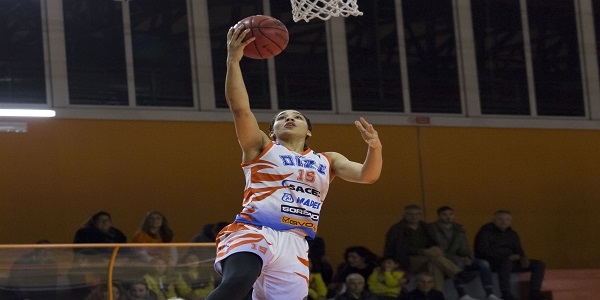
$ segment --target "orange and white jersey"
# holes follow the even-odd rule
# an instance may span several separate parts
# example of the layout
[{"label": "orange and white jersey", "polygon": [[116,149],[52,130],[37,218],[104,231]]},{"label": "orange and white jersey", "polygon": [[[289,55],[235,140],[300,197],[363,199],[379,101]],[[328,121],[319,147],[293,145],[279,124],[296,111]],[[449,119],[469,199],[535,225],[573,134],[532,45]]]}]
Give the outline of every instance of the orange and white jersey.
[{"label": "orange and white jersey", "polygon": [[314,238],[317,231],[321,208],[329,187],[331,176],[331,162],[328,156],[321,153],[316,153],[308,147],[301,155],[290,150],[276,142],[271,142],[256,159],[250,162],[242,164],[246,180],[242,212],[236,216],[235,221],[260,226],[266,226],[276,230],[300,230],[308,236]]}]

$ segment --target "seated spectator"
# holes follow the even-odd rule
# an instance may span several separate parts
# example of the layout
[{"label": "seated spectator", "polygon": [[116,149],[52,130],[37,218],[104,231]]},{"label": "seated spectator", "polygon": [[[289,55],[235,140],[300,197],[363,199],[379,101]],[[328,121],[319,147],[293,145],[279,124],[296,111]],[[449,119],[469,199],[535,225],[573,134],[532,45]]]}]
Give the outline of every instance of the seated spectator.
[{"label": "seated spectator", "polygon": [[[346,248],[344,256],[345,262],[339,265],[331,286],[338,294],[342,291],[346,278],[349,274],[356,273],[360,274],[364,278],[368,278],[371,274],[377,264],[378,257],[372,251],[365,247],[361,246],[354,246]],[[369,286],[365,282],[365,290],[369,290]]]},{"label": "seated spectator", "polygon": [[167,263],[161,258],[158,257],[151,260],[152,268],[150,271],[143,275],[143,277],[146,282],[148,287],[153,293],[157,295],[157,300],[163,300],[175,298],[177,295],[175,288],[175,275],[171,272]]},{"label": "seated spectator", "polygon": [[325,249],[325,243],[323,238],[317,236],[313,239],[307,239],[309,247],[309,251],[308,256],[312,263],[314,270],[322,275],[324,282],[328,285],[330,284],[333,278],[333,268],[330,263],[327,255]]},{"label": "seated spectator", "polygon": [[350,273],[346,278],[345,283],[346,287],[346,291],[336,297],[335,300],[378,300],[378,297],[372,294],[365,289],[365,278],[361,274],[357,273]]},{"label": "seated spectator", "polygon": [[407,280],[405,276],[405,272],[399,267],[399,263],[392,257],[384,257],[379,264],[372,272],[367,281],[371,293],[377,296],[381,300],[393,300],[397,299],[401,292],[403,285],[406,284]]},{"label": "seated spectator", "polygon": [[327,299],[328,290],[326,285],[320,272],[316,271],[313,266],[312,262],[309,258],[309,271],[310,269],[309,278],[309,289],[308,300],[323,300]]},{"label": "seated spectator", "polygon": [[403,269],[415,274],[425,271],[427,271],[434,276],[436,290],[443,291],[444,283],[446,277],[466,283],[472,281],[477,275],[477,273],[465,272],[453,262],[444,256],[444,253],[435,240],[433,232],[428,224],[422,221],[423,213],[421,206],[416,205],[409,205],[404,208],[404,216],[402,220],[391,227],[386,235],[384,255],[395,258]]},{"label": "seated spectator", "polygon": [[[468,271],[478,271],[488,300],[500,300],[500,298],[493,294],[493,284],[490,266],[486,260],[474,258],[470,249],[465,230],[463,226],[455,222],[455,214],[453,209],[447,206],[443,206],[437,210],[438,220],[431,224],[436,241],[444,253],[444,256],[452,261],[463,270]],[[465,292],[465,283],[459,280],[455,280],[455,287],[461,300],[467,300],[474,299]]]},{"label": "seated spectator", "polygon": [[545,271],[545,264],[539,260],[529,259],[524,252],[518,233],[511,228],[512,218],[511,212],[506,210],[499,210],[494,213],[493,221],[482,226],[478,232],[475,239],[475,257],[487,260],[490,264],[492,270],[498,273],[499,284],[503,300],[513,300],[517,298],[511,293],[510,284],[510,278],[511,272],[531,272],[529,300],[537,300],[542,299],[541,290],[542,283]]},{"label": "seated spectator", "polygon": [[183,269],[179,272],[176,284],[177,294],[186,299],[193,299],[193,300],[206,298],[211,291],[215,288],[214,272],[211,263],[207,263],[205,266],[201,266],[201,262],[196,254],[192,252],[185,255],[180,265]]},{"label": "seated spectator", "polygon": [[136,280],[130,283],[127,293],[127,300],[157,300],[157,296],[149,289],[145,281],[143,280]]},{"label": "seated spectator", "polygon": [[[112,219],[110,214],[104,211],[100,211],[91,216],[76,233],[74,239],[73,243],[126,243],[127,239],[123,232],[112,226]],[[111,253],[113,249],[103,248],[92,248],[89,250],[94,250],[100,253]],[[75,252],[82,251],[85,249],[83,248],[75,248]]]},{"label": "seated spectator", "polygon": [[[226,222],[218,222],[213,224],[205,224],[203,231],[193,236],[190,242],[193,243],[211,243],[213,247],[206,247],[206,245],[197,245],[196,247],[192,247],[188,248],[188,252],[192,252],[197,255],[201,260],[215,257],[216,238],[219,232],[225,227],[230,224]],[[215,283],[215,287],[220,283],[220,277]]]},{"label": "seated spectator", "polygon": [[[84,300],[109,300],[108,284],[104,284],[100,285],[93,289],[90,294],[87,295]],[[117,282],[113,282],[112,289],[112,300],[126,300],[126,292],[122,285]]]},{"label": "seated spectator", "polygon": [[102,280],[106,278],[106,272],[109,262],[108,258],[102,254],[98,254],[94,249],[88,250],[83,249],[82,251],[76,252],[74,254],[73,266],[69,270],[67,274],[70,285],[69,294],[69,299],[83,299],[95,289],[102,284]]},{"label": "seated spectator", "polygon": [[416,288],[408,293],[401,294],[398,300],[445,300],[445,296],[441,291],[434,289],[435,282],[434,278],[432,274],[425,272],[421,272],[416,277]]},{"label": "seated spectator", "polygon": [[[14,262],[10,270],[7,281],[9,292],[16,299],[44,300],[51,299],[56,299],[56,288],[57,284],[58,268],[52,252],[48,249],[44,248],[35,248],[31,251],[24,254]],[[38,245],[50,244],[49,240],[42,240],[35,243]]]},{"label": "seated spectator", "polygon": [[230,224],[226,222],[216,222],[218,223],[210,224],[206,224],[201,232],[192,237],[191,242],[196,243],[211,243],[216,241],[217,234],[226,226]]},{"label": "seated spectator", "polygon": [[[169,226],[167,218],[161,213],[157,211],[149,211],[146,215],[139,228],[135,233],[132,239],[132,243],[170,243],[172,240],[174,235],[172,230]],[[147,262],[156,257],[162,258],[171,265],[175,265],[178,258],[177,249],[173,247],[150,247],[146,248],[141,248],[134,250],[142,259]]]}]

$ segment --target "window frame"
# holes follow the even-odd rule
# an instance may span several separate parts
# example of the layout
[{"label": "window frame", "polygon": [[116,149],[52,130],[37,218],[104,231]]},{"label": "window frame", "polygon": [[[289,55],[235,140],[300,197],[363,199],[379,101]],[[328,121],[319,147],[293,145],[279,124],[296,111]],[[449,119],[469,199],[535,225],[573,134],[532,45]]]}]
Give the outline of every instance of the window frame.
[{"label": "window frame", "polygon": [[[405,109],[405,113],[371,112],[352,111],[349,84],[344,22],[343,18],[333,18],[326,22],[326,30],[329,55],[329,68],[332,88],[331,97],[332,111],[306,111],[313,122],[328,124],[350,124],[359,116],[364,116],[374,124],[404,126],[436,126],[537,128],[600,129],[600,80],[597,55],[592,0],[573,0],[575,5],[584,97],[585,117],[538,116],[536,110],[531,60],[531,45],[528,29],[526,0],[520,0],[524,34],[531,115],[482,115],[480,110],[478,84],[475,77],[477,73],[471,17],[470,1],[452,0],[455,19],[455,33],[459,71],[459,78],[462,114],[411,113],[406,64],[403,30],[398,30],[402,85]],[[206,0],[187,0],[187,10],[193,15],[188,18],[192,69],[192,83],[194,99],[194,107],[139,107],[135,105],[135,91],[129,90],[130,99],[129,106],[115,107],[92,105],[69,105],[68,83],[66,77],[65,41],[62,11],[62,0],[41,1],[47,90],[47,108],[55,108],[58,118],[138,120],[156,120],[224,122],[232,120],[229,110],[216,108],[214,92],[210,42]],[[272,93],[272,108],[254,111],[259,122],[269,122],[273,114],[278,111],[276,93]],[[271,88],[276,85],[274,61],[270,58],[268,70]],[[395,0],[398,26],[402,26],[401,0]],[[133,75],[128,74],[128,86],[132,85]],[[125,29],[125,34],[130,39],[132,34]],[[38,105],[18,105],[22,106],[41,107]],[[10,103],[0,105],[9,108]],[[272,0],[263,0],[266,5]]]}]

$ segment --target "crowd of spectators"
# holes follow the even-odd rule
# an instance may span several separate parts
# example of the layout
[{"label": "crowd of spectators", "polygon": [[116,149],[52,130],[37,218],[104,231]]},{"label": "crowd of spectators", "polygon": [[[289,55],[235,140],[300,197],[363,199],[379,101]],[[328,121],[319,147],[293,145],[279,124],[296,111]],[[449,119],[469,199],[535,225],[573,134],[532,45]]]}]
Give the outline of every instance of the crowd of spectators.
[{"label": "crowd of spectators", "polygon": [[[451,207],[443,206],[437,210],[438,219],[430,223],[423,222],[423,209],[417,205],[407,205],[404,209],[403,218],[388,229],[382,256],[361,245],[345,248],[343,263],[333,268],[325,251],[325,241],[320,237],[308,240],[310,271],[308,300],[336,299],[392,300],[445,299],[444,282],[451,279],[460,300],[476,299],[466,292],[465,285],[479,277],[486,295],[486,300],[517,300],[510,290],[510,275],[514,272],[531,272],[529,300],[542,300],[541,286],[544,274],[544,262],[527,257],[517,232],[511,228],[512,215],[510,211],[500,209],[494,213],[492,221],[482,226],[476,235],[473,251],[469,245],[464,227],[455,221],[455,212]],[[106,243],[127,243],[127,238],[122,231],[113,226],[111,215],[103,210],[91,216],[76,232],[73,244],[87,244],[74,248],[72,266],[65,275],[70,284],[65,290],[57,282],[57,265],[50,250],[37,247],[14,262],[1,299],[53,300],[57,299],[106,300],[110,291],[114,299],[123,300],[204,299],[219,283],[219,277],[212,269],[212,262],[206,248],[189,248],[182,254],[174,247],[124,247],[117,257],[126,257],[122,263],[130,268],[119,271],[119,262],[115,268],[115,279],[110,286],[106,281],[106,266],[113,252],[113,247],[101,247]],[[174,235],[165,215],[158,211],[149,211],[132,237],[131,243],[170,243]],[[189,240],[193,243],[215,242],[218,232],[228,223],[219,222],[205,225],[201,231]],[[499,294],[494,294],[493,272],[497,273]],[[50,244],[46,239],[37,244]]]}]

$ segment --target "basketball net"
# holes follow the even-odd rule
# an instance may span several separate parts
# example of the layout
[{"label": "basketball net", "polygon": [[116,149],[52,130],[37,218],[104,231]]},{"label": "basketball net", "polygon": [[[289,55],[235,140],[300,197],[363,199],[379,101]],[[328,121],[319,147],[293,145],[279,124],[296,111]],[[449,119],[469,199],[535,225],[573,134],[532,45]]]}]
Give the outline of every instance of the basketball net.
[{"label": "basketball net", "polygon": [[332,17],[338,17],[359,16],[364,14],[358,10],[357,0],[290,0],[292,5],[293,22],[297,22],[304,19],[307,22],[314,18],[318,18],[322,20],[327,20]]}]

